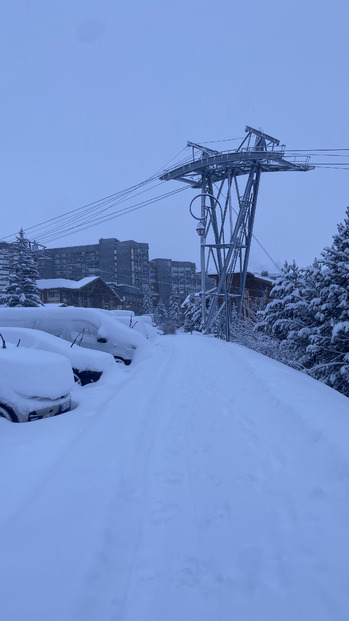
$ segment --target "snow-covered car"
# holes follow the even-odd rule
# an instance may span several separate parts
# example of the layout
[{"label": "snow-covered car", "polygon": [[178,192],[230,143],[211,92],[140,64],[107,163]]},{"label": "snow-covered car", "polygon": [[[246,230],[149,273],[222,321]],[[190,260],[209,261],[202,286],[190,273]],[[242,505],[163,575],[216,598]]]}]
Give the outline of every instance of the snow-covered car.
[{"label": "snow-covered car", "polygon": [[146,342],[145,336],[125,325],[114,317],[110,317],[101,309],[73,307],[61,307],[57,308],[41,307],[0,307],[0,326],[6,326],[34,328],[60,337],[71,342],[77,342],[83,347],[100,350],[113,355],[115,359],[120,360],[126,364],[130,364],[134,356],[136,349]]},{"label": "snow-covered car", "polygon": [[5,348],[1,340],[0,349],[0,416],[12,422],[26,422],[57,415],[70,410],[71,406],[71,390],[74,384],[74,379],[70,363],[65,357],[50,352],[30,350],[7,342]]},{"label": "snow-covered car", "polygon": [[77,343],[72,344],[65,340],[48,333],[38,330],[29,328],[13,327],[5,327],[1,326],[0,331],[6,342],[17,344],[19,343],[21,347],[49,351],[65,356],[70,362],[73,372],[75,381],[81,385],[93,383],[99,380],[103,374],[114,373],[116,364],[113,356],[104,352],[81,348]]},{"label": "snow-covered car", "polygon": [[158,329],[153,326],[152,316],[148,315],[135,315],[134,312],[130,311],[110,310],[112,311],[105,311],[109,316],[113,317],[125,325],[133,329],[142,334],[145,338],[150,340],[157,337],[158,333]]}]

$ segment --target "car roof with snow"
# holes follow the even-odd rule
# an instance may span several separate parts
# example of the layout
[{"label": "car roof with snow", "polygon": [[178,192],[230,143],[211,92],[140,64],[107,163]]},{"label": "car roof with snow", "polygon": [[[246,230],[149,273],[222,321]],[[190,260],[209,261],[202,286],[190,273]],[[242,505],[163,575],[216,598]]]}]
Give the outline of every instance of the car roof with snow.
[{"label": "car roof with snow", "polygon": [[[139,332],[132,329],[116,318],[109,315],[101,309],[73,307],[50,308],[46,307],[25,308],[21,307],[0,307],[0,325],[28,327],[42,330],[61,337],[71,341],[81,333],[83,337],[82,347],[91,347],[95,349],[101,349],[125,360],[132,360],[135,350],[146,343],[146,338]],[[96,340],[100,343],[109,341],[108,348],[96,347]]]},{"label": "car roof with snow", "polygon": [[100,371],[106,371],[107,369],[115,367],[115,362],[113,356],[107,353],[90,349],[82,348],[75,344],[74,345],[63,339],[42,331],[30,328],[0,326],[0,334],[2,334],[6,342],[17,344],[20,340],[20,346],[28,348],[44,350],[57,353],[62,355],[69,359],[72,367],[81,371],[87,370]]}]

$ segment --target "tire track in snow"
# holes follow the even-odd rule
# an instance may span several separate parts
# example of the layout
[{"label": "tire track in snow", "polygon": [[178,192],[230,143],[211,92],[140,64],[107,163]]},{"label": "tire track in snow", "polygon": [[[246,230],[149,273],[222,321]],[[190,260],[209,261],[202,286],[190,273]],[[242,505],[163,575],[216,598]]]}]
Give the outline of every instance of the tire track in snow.
[{"label": "tire track in snow", "polygon": [[[157,438],[158,442],[150,471],[147,510],[148,519],[145,524],[137,561],[124,611],[123,621],[130,621],[137,618],[178,619],[183,613],[183,603],[186,602],[186,613],[196,619],[204,600],[207,619],[219,618],[214,602],[217,591],[230,591],[231,581],[229,573],[224,569],[216,571],[213,567],[210,550],[205,554],[205,538],[209,529],[213,547],[220,528],[229,529],[232,517],[232,501],[225,496],[226,488],[220,485],[226,465],[219,458],[215,467],[209,464],[219,450],[219,439],[212,445],[212,435],[224,412],[230,425],[232,403],[220,398],[215,389],[216,378],[209,360],[201,360],[201,346],[197,352],[194,337],[191,348],[181,346],[182,340],[178,336],[174,342],[177,368],[172,370],[163,389],[172,406],[168,408],[163,403],[164,415],[161,420],[162,429]],[[166,601],[177,601],[178,609],[166,609]],[[197,367],[195,377],[191,371],[189,380],[186,369],[188,365],[192,371],[193,366]],[[199,484],[205,497],[195,489]],[[194,459],[189,453],[189,445],[194,452]],[[149,540],[153,549],[149,555]],[[208,417],[208,401],[211,405]]]},{"label": "tire track in snow", "polygon": [[[86,585],[77,605],[77,618],[83,618],[92,621],[106,620],[111,621],[124,618],[125,608],[131,581],[136,569],[136,564],[143,530],[145,499],[150,458],[159,430],[160,420],[162,413],[162,397],[158,387],[163,385],[170,370],[172,349],[159,345],[156,350],[160,354],[156,360],[157,367],[147,373],[147,382],[144,384],[142,368],[136,369],[129,382],[118,396],[130,409],[140,407],[140,413],[133,425],[129,418],[125,421],[121,432],[124,436],[125,446],[117,446],[120,451],[119,478],[111,497],[105,517],[105,524],[102,530],[99,547],[90,561],[91,568],[86,572],[85,581]],[[140,406],[139,395],[143,393],[143,399]],[[144,360],[141,365],[148,364],[148,360]],[[118,558],[122,558],[122,564],[118,563]],[[128,559],[126,568],[123,564]]]},{"label": "tire track in snow", "polygon": [[[188,516],[185,510],[188,502],[188,484],[183,457],[184,443],[184,431],[176,420],[174,426],[173,415],[174,410],[180,418],[185,413],[182,377],[183,373],[177,350],[166,371],[161,388],[162,393],[157,402],[159,427],[147,465],[147,485],[145,500],[145,515],[133,562],[133,568],[120,615],[115,617],[124,621],[139,618],[158,618],[153,599],[161,599],[160,593],[165,587],[169,576],[175,581],[185,574],[186,581],[191,579],[191,568],[187,564],[183,569],[183,563],[178,561],[173,563],[174,554],[178,557],[178,547],[188,527],[195,540],[195,529],[188,522]],[[168,339],[165,346],[174,351],[175,343]],[[197,546],[194,542],[192,557],[197,557]],[[178,402],[178,390],[182,398]]]},{"label": "tire track in snow", "polygon": [[[160,374],[155,374],[147,386],[148,394],[143,405],[144,411],[151,412],[153,433],[147,445],[149,450],[138,453],[138,466],[134,470],[134,462],[130,460],[124,468],[122,477],[129,492],[130,499],[128,503],[123,502],[119,491],[115,495],[105,520],[114,536],[106,535],[92,564],[93,568],[87,580],[88,586],[82,599],[89,593],[89,597],[78,613],[91,621],[102,617],[111,621],[145,618],[163,618],[169,611],[156,611],[156,606],[166,605],[166,598],[161,595],[171,582],[181,602],[183,597],[189,598],[194,610],[201,606],[201,599],[206,596],[211,579],[209,570],[201,559],[198,519],[188,463],[186,434],[191,423],[191,413],[197,398],[198,387],[190,385],[185,365],[197,363],[197,356],[191,357],[186,350],[182,352],[170,338],[163,342],[168,359]],[[120,537],[115,533],[115,529],[122,528],[124,536],[127,529],[125,522],[133,519],[137,523],[132,532],[128,532],[128,544],[122,548],[122,559],[128,558],[127,567],[120,566],[116,560],[120,547]],[[142,489],[135,494],[140,478]],[[120,519],[120,508],[126,514]],[[100,577],[96,583],[96,570]],[[191,517],[187,512],[190,506]]]}]

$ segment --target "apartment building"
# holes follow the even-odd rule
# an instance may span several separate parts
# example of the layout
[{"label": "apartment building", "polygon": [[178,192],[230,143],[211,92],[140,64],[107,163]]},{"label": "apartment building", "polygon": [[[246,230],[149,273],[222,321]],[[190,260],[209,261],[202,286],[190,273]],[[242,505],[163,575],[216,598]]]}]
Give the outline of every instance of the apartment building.
[{"label": "apartment building", "polygon": [[63,278],[77,281],[90,276],[100,276],[99,269],[99,244],[93,245],[86,245],[48,249],[44,249],[38,253],[38,268],[41,279],[50,279]]},{"label": "apartment building", "polygon": [[196,267],[195,263],[190,262],[178,261],[172,261],[171,271],[172,275],[172,288],[173,292],[177,294],[182,302],[186,298],[187,295],[196,291]]},{"label": "apartment building", "polygon": [[[91,244],[52,248],[42,250],[35,248],[35,253],[40,279],[65,279],[73,281],[77,281],[94,276],[100,277],[107,283],[113,283],[120,287],[125,287],[121,294],[135,310],[139,310],[144,293],[150,286],[155,304],[161,298],[167,306],[172,292],[178,294],[182,302],[188,294],[196,291],[196,268],[195,263],[184,261],[175,261],[165,258],[157,258],[149,261],[149,247],[147,243],[141,243],[133,240],[121,241],[115,238],[102,238],[95,244]],[[7,283],[9,268],[9,251],[12,245],[2,242],[0,246],[0,291]]]},{"label": "apartment building", "polygon": [[143,294],[149,287],[149,247],[147,243],[140,243],[132,240],[120,242],[119,241],[117,249],[117,276],[116,281],[119,285],[124,284],[138,288]]},{"label": "apartment building", "polygon": [[180,261],[172,261],[171,259],[157,258],[149,261],[150,277],[150,284],[153,294],[163,301],[167,306],[172,292],[177,294],[180,298],[182,303],[189,293],[195,292],[196,288],[196,276],[195,278],[196,268],[195,263]]},{"label": "apartment building", "polygon": [[99,276],[106,282],[131,285],[145,291],[149,286],[149,244],[136,242],[132,240],[122,242],[115,238],[102,239],[96,244],[46,249],[38,254],[38,267],[41,278],[64,278],[72,280],[78,280],[92,276]]},{"label": "apartment building", "polygon": [[10,258],[11,244],[4,242],[0,242],[0,291],[2,291],[7,284],[9,275],[10,265]]}]

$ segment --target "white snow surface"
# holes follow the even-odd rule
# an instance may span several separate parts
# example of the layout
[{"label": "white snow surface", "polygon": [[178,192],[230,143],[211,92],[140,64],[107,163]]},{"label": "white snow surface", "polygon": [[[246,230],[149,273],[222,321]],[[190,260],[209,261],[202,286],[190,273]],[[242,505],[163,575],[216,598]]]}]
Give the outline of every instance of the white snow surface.
[{"label": "white snow surface", "polygon": [[48,289],[55,289],[59,288],[72,289],[79,289],[85,286],[95,280],[99,278],[98,276],[92,276],[90,277],[86,277],[78,281],[60,278],[52,279],[37,279],[36,283],[39,290]]},{"label": "white snow surface", "polygon": [[103,311],[110,316],[114,317],[121,323],[125,325],[130,327],[140,333],[145,337],[150,340],[151,340],[157,337],[160,331],[153,324],[152,317],[149,315],[136,315],[131,311],[119,311]]},{"label": "white snow surface", "polygon": [[200,335],[161,336],[154,344],[138,352],[133,364],[122,369],[113,382],[73,388],[73,397],[79,405],[66,415],[25,424],[14,424],[0,418],[0,578],[1,618],[7,621],[345,621],[349,618],[349,451],[349,399],[313,379],[245,348]]}]

